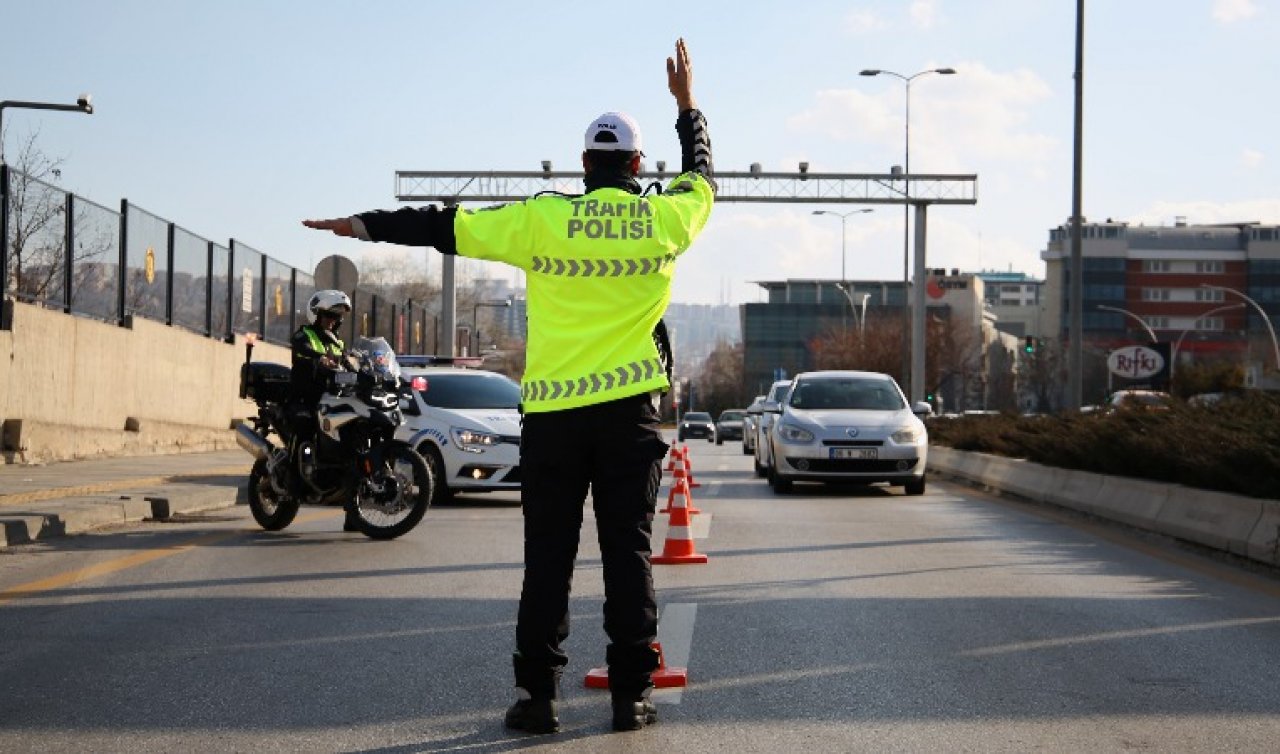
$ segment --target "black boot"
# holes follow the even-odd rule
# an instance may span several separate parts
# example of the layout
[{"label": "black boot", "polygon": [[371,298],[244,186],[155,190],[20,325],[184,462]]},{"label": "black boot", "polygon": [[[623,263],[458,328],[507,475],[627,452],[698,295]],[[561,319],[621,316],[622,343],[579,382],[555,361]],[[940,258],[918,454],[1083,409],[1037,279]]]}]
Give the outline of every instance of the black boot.
[{"label": "black boot", "polygon": [[343,529],[344,532],[359,532],[360,530],[358,514],[352,509],[348,509],[345,514]]},{"label": "black boot", "polygon": [[631,731],[638,730],[657,721],[656,706],[647,698],[632,699],[628,698],[614,698],[612,704],[612,726],[614,731]]},{"label": "black boot", "polygon": [[549,734],[559,732],[561,728],[556,709],[556,702],[551,699],[520,699],[511,706],[504,717],[504,723],[507,728],[533,734]]}]

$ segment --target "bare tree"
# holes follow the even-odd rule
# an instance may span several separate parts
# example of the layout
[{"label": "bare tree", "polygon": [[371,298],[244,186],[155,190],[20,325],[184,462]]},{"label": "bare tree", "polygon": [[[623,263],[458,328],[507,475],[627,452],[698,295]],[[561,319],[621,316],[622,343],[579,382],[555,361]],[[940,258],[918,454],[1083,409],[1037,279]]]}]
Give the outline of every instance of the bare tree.
[{"label": "bare tree", "polygon": [[9,289],[4,293],[22,301],[59,306],[65,299],[80,305],[79,309],[88,313],[108,315],[115,311],[115,299],[119,283],[118,257],[112,253],[119,236],[118,216],[111,212],[93,211],[77,212],[72,218],[71,228],[76,241],[70,261],[74,275],[71,281],[72,291],[66,291],[68,193],[57,186],[64,161],[45,154],[38,146],[39,134],[37,130],[26,137],[20,149],[17,163],[11,168],[8,187],[9,215],[8,259]]},{"label": "bare tree", "polygon": [[901,348],[903,331],[901,317],[894,315],[877,315],[869,312],[865,328],[832,326],[808,343],[813,368],[821,370],[849,369],[881,372],[896,375],[901,366],[902,358]]},{"label": "bare tree", "polygon": [[705,410],[716,416],[725,409],[744,408],[750,403],[752,397],[744,381],[744,345],[740,343],[732,344],[720,341],[706,359],[695,383],[699,410]]},{"label": "bare tree", "polygon": [[65,193],[53,187],[52,182],[60,178],[63,161],[46,155],[38,148],[38,132],[32,132],[21,145],[17,163],[11,167],[9,181],[9,236],[8,240],[9,288],[5,293],[23,301],[44,301],[52,292],[50,288],[61,282],[65,260]]}]

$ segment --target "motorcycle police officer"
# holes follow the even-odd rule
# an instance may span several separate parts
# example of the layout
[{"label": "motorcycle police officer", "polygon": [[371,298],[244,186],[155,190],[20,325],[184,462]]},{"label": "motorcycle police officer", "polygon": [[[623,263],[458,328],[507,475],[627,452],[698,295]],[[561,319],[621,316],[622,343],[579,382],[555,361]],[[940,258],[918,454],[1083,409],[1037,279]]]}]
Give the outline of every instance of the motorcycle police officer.
[{"label": "motorcycle police officer", "polygon": [[587,193],[581,196],[548,195],[481,211],[432,207],[363,213],[347,218],[303,221],[306,226],[366,240],[435,247],[439,252],[508,263],[525,271],[528,284],[528,336],[525,373],[522,379],[521,496],[524,519],[525,573],[518,615],[514,669],[519,698],[506,715],[506,726],[534,734],[559,731],[556,703],[562,671],[569,660],[561,647],[569,632],[569,593],[587,492],[591,491],[602,557],[605,587],[604,621],[615,730],[635,730],[657,720],[649,694],[659,659],[655,648],[657,613],[650,562],[652,523],[666,446],[659,431],[656,399],[670,384],[653,334],[670,300],[674,264],[707,223],[714,201],[710,142],[705,119],[694,102],[688,52],[681,39],[667,62],[668,87],[679,108],[676,128],[682,146],[682,171],[661,194],[645,196],[637,180],[643,153],[640,129],[626,113],[606,112],[588,125],[582,159]]},{"label": "motorcycle police officer", "polygon": [[[290,414],[295,436],[293,453],[307,444],[313,453],[317,429],[315,414],[320,399],[327,388],[332,372],[345,370],[344,342],[336,335],[344,316],[352,311],[351,301],[347,294],[339,290],[321,290],[315,292],[308,301],[306,310],[308,322],[295,331],[291,338],[292,361],[290,387],[293,406]],[[348,510],[343,531],[358,531],[354,513]],[[294,460],[301,463],[302,459],[295,455]]]}]

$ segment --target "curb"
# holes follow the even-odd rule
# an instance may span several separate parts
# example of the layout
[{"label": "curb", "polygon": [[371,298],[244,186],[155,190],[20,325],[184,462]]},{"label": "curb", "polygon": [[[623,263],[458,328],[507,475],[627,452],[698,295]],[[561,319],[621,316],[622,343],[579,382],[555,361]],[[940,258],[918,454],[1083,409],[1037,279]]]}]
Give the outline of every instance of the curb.
[{"label": "curb", "polygon": [[1172,484],[1044,466],[1024,460],[956,450],[942,446],[929,447],[928,469],[990,490],[1074,510],[1274,566],[1280,566],[1280,501],[1197,489]]},{"label": "curb", "polygon": [[82,495],[58,499],[54,504],[15,506],[0,511],[0,547],[43,541],[58,537],[79,534],[105,527],[145,521],[163,521],[179,515],[227,508],[247,501],[247,488],[242,484],[234,486],[226,485],[170,484],[113,495]]}]

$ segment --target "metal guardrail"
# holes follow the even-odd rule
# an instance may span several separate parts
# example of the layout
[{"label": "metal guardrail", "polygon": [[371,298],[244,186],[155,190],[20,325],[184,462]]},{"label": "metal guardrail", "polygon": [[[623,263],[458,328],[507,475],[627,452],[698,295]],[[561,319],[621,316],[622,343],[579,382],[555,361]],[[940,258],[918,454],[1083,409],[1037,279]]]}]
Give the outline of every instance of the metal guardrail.
[{"label": "metal guardrail", "polygon": [[[209,240],[122,199],[118,210],[107,208],[5,165],[0,165],[0,293],[3,297],[126,326],[132,316],[151,319],[220,340],[251,333],[268,342],[286,345],[297,326],[305,321],[304,305],[316,288],[312,275],[283,263],[235,239],[224,244]],[[396,302],[368,291],[356,290],[353,312],[342,329],[348,343],[361,335],[386,337],[397,351],[419,353],[436,352],[440,340],[438,320],[421,302]]]}]

